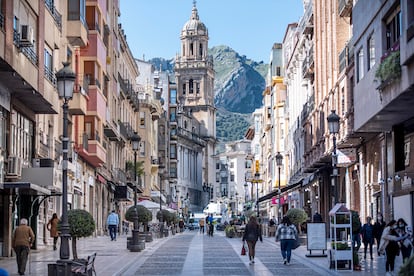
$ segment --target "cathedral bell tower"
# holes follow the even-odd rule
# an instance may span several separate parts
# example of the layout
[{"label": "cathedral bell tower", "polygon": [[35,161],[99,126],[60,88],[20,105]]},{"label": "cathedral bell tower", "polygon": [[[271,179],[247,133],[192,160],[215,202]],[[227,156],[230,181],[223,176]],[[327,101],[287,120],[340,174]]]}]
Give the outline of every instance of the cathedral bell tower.
[{"label": "cathedral bell tower", "polygon": [[178,97],[180,103],[187,112],[190,111],[193,117],[200,123],[201,127],[200,131],[202,138],[207,142],[204,150],[203,171],[203,183],[215,183],[215,166],[213,156],[215,152],[216,136],[216,109],[214,105],[214,78],[213,57],[208,55],[208,31],[204,23],[200,21],[196,5],[196,1],[193,1],[193,6],[190,18],[183,26],[180,37],[181,41],[181,53],[176,55],[175,66],[175,73]]}]

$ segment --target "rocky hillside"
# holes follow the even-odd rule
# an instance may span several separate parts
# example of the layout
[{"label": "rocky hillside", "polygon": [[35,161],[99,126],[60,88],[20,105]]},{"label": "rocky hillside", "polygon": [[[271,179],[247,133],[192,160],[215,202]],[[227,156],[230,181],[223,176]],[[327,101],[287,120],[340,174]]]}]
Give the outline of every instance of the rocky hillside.
[{"label": "rocky hillside", "polygon": [[[214,64],[214,69],[216,73],[214,89],[215,95],[215,104],[218,109],[217,116],[217,138],[222,142],[242,139],[247,129],[250,125],[250,115],[254,110],[262,105],[262,94],[265,87],[265,76],[267,72],[268,65],[262,62],[255,62],[238,53],[229,47],[221,45],[209,49],[209,54],[213,56]],[[174,67],[173,63],[174,59],[168,60],[161,58],[155,58],[149,61],[158,69],[161,63],[162,71],[168,71],[172,72]]]}]

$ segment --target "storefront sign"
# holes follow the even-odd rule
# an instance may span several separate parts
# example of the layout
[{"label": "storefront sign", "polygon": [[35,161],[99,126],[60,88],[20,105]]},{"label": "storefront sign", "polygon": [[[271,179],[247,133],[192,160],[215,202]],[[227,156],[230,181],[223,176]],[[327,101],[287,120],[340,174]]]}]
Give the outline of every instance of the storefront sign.
[{"label": "storefront sign", "polygon": [[338,161],[337,166],[340,167],[346,167],[350,165],[355,163],[357,159],[356,156],[356,149],[354,148],[347,148],[339,150],[337,148]]}]

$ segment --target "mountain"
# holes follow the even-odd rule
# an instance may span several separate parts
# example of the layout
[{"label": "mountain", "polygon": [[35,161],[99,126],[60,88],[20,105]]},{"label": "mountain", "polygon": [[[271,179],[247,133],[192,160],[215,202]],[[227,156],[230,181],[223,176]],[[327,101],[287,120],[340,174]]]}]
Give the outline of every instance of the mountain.
[{"label": "mountain", "polygon": [[[215,104],[217,108],[217,138],[222,142],[238,140],[243,138],[246,131],[251,124],[251,114],[257,108],[262,106],[262,94],[265,88],[265,77],[269,66],[262,61],[258,62],[254,61],[238,53],[228,46],[220,45],[209,49],[209,54],[213,56],[215,75],[214,94],[215,92]],[[161,66],[163,71],[173,72],[174,64],[174,59],[154,58],[149,61],[157,68]]]},{"label": "mountain", "polygon": [[221,45],[214,47],[209,50],[209,54],[213,56],[214,68],[216,73],[214,89],[215,93],[215,103],[216,107],[221,107],[228,111],[240,113],[252,113],[258,107],[262,106],[262,96],[265,86],[265,75],[267,71],[267,66],[262,62],[258,63],[240,55],[230,47]]}]

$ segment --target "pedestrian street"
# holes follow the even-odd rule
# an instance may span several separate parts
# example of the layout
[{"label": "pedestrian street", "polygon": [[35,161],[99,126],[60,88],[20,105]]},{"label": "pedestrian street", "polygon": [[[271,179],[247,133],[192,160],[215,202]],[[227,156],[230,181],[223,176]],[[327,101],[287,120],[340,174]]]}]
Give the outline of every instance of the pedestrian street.
[{"label": "pedestrian street", "polygon": [[182,234],[178,234],[159,245],[157,249],[149,255],[137,262],[126,270],[122,272],[118,275],[233,275],[317,275],[328,275],[329,269],[324,270],[314,266],[311,262],[306,262],[293,256],[290,266],[283,265],[279,247],[273,238],[265,238],[263,243],[258,242],[256,248],[256,253],[255,264],[249,265],[248,253],[245,257],[240,255],[242,243],[241,238],[234,238],[230,239],[225,237],[223,232],[215,232],[213,237],[201,234],[196,231],[187,231]]}]

